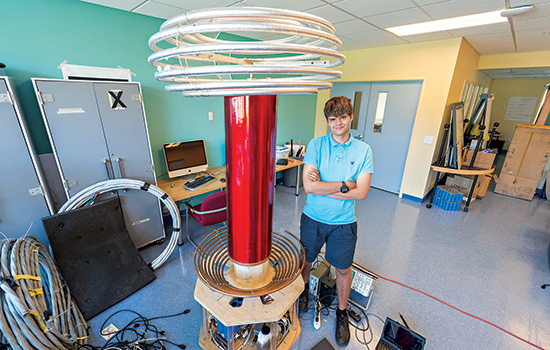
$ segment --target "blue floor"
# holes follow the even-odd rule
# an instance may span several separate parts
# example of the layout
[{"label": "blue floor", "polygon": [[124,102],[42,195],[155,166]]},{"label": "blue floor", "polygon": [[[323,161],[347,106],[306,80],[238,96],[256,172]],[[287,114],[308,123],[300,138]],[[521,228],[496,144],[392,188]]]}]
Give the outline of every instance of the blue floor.
[{"label": "blue floor", "polygon": [[[491,322],[545,349],[550,349],[550,288],[541,290],[541,284],[550,283],[548,248],[550,240],[550,201],[537,197],[531,202],[495,194],[492,190],[493,184],[485,197],[472,203],[469,211],[447,212],[435,206],[429,209],[422,205],[373,188],[366,201],[358,202],[356,206],[358,221],[358,242],[355,261],[378,274],[425,292],[473,315]],[[358,333],[359,339],[371,339],[368,348],[374,350],[384,324],[375,317],[399,319],[399,312],[403,315],[411,328],[427,338],[425,350],[461,349],[510,350],[537,349],[532,346],[488,324],[459,312],[425,295],[394,283],[380,279],[375,282],[373,299],[367,312],[375,315],[369,317],[372,332]],[[186,345],[188,349],[199,349],[198,340],[202,317],[201,308],[193,298],[196,276],[193,266],[193,246],[187,242],[183,247],[177,248],[170,259],[156,273],[156,280],[130,297],[92,319],[89,323],[94,346],[104,342],[98,333],[102,324],[110,314],[122,309],[131,309],[149,318],[180,312],[188,308],[192,311],[182,316],[152,321],[156,326],[165,331],[168,340]],[[278,186],[275,191],[274,221],[273,230],[279,232],[287,230],[299,235],[299,218],[307,196],[303,192],[296,198],[293,188]],[[334,338],[335,322],[334,312],[322,317],[321,329],[315,330],[312,323],[313,311],[301,316],[302,336],[291,349],[310,349],[325,337],[337,349]],[[198,241],[211,232],[213,228],[202,228],[193,222],[191,226],[192,235]],[[121,328],[135,316],[123,312],[108,322]],[[147,261],[152,261],[162,246],[143,249],[142,254]],[[366,349],[354,335],[347,349]],[[167,349],[178,349],[169,344]]]}]

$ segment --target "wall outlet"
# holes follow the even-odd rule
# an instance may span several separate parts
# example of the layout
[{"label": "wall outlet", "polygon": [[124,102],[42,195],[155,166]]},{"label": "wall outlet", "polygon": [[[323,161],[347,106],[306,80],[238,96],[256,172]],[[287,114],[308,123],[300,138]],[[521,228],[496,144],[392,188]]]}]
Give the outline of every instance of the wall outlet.
[{"label": "wall outlet", "polygon": [[214,117],[213,112],[209,112],[208,114],[209,118],[210,121],[214,120]]},{"label": "wall outlet", "polygon": [[432,144],[433,142],[433,136],[425,136],[424,141],[425,144]]},{"label": "wall outlet", "polygon": [[41,193],[40,187],[35,187],[37,188],[32,188],[28,190],[30,196],[34,196],[42,194]]}]

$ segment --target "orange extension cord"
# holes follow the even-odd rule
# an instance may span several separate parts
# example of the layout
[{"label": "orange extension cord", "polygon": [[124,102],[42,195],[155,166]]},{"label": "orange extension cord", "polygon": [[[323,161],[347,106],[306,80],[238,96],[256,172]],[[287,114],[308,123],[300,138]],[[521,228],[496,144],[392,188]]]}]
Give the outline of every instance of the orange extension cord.
[{"label": "orange extension cord", "polygon": [[469,313],[454,306],[427,293],[397,281],[387,278],[376,273],[356,263],[355,264],[377,277],[390,282],[394,283],[412,290],[424,295],[437,301],[451,308],[460,312],[473,318],[481,321],[502,331],[530,345],[538,349],[547,350],[520,337],[509,331],[486,320]]}]

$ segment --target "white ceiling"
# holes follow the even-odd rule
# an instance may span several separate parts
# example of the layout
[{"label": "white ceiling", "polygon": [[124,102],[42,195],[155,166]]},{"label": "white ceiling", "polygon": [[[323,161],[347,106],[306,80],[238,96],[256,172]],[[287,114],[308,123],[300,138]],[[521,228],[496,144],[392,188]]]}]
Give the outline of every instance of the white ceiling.
[{"label": "white ceiling", "polygon": [[518,79],[525,78],[545,78],[550,77],[550,67],[539,67],[535,68],[520,68],[498,69],[487,69],[482,71],[490,76],[495,79],[505,79],[514,78]]},{"label": "white ceiling", "polygon": [[[192,9],[217,7],[248,6],[274,7],[302,11],[317,15],[330,21],[336,29],[336,34],[343,42],[343,50],[349,50],[459,37],[464,37],[481,55],[550,50],[550,0],[200,0],[200,7],[197,0],[80,0],[87,2],[150,16],[165,19],[175,16]],[[521,5],[535,5],[530,13],[510,18],[508,23],[504,23],[402,37],[398,37],[383,28],[497,10]],[[504,77],[504,72],[498,72],[500,78]],[[509,77],[513,77],[512,71],[508,69]]]}]

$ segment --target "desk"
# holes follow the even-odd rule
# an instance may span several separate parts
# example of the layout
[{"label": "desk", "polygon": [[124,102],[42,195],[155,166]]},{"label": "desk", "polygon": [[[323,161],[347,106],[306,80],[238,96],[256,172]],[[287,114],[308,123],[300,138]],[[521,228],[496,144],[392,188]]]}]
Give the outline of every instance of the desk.
[{"label": "desk", "polygon": [[[191,179],[184,180],[180,177],[176,178],[168,178],[157,180],[157,186],[170,196],[176,202],[188,199],[209,192],[225,188],[226,187],[226,183],[219,180],[226,177],[226,168],[224,164],[223,166],[211,168],[207,172],[196,174],[198,176],[204,175],[208,173],[216,177],[216,180],[203,187],[197,189],[193,191],[189,191],[182,186]],[[276,165],[276,172],[283,171],[294,167],[298,167],[297,172],[296,187],[295,196],[299,195],[299,186],[298,188],[300,171],[303,161],[288,158],[288,165]]]},{"label": "desk", "polygon": [[451,174],[462,175],[469,175],[474,177],[470,190],[467,201],[464,208],[464,212],[468,212],[469,206],[479,175],[491,174],[494,170],[494,167],[490,169],[468,168],[470,167],[463,166],[462,169],[455,169],[441,166],[431,165],[431,167],[436,173],[436,179],[435,186],[432,193],[430,197],[430,202],[426,205],[427,209],[432,207],[433,200],[435,193],[435,187],[437,187],[439,180],[440,173],[443,172]]}]

